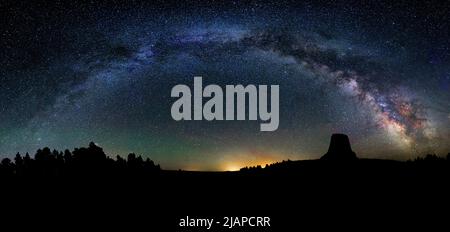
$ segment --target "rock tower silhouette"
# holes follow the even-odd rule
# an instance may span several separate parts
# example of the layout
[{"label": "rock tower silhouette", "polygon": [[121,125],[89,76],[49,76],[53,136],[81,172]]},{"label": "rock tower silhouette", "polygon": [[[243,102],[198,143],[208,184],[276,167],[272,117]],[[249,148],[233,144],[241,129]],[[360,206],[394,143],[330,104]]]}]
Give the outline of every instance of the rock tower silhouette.
[{"label": "rock tower silhouette", "polygon": [[344,134],[332,134],[329,148],[327,153],[322,156],[320,160],[328,160],[341,161],[352,160],[356,160],[357,158],[356,154],[352,151],[348,136]]}]

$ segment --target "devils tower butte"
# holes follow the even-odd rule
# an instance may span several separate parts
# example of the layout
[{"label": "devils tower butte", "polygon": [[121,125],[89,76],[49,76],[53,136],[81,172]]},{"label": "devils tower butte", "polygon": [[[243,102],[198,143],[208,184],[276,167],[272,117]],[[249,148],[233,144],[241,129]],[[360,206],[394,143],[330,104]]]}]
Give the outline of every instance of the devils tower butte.
[{"label": "devils tower butte", "polygon": [[357,159],[356,154],[352,151],[348,136],[344,134],[332,134],[329,148],[327,153],[322,156],[321,159],[324,160],[342,161],[349,160],[355,160]]}]

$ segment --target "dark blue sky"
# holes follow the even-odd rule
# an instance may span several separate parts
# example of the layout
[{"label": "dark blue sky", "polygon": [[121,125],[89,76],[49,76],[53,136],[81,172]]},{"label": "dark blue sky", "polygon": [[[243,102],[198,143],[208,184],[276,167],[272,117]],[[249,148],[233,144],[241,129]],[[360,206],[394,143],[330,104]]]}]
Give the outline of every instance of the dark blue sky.
[{"label": "dark blue sky", "polygon": [[[179,168],[201,170],[221,170],[282,160],[319,158],[326,150],[331,132],[348,133],[357,155],[364,157],[408,159],[427,152],[446,154],[450,149],[450,92],[449,3],[373,2],[282,2],[264,3],[256,1],[242,2],[168,2],[152,3],[109,1],[88,4],[73,1],[59,4],[37,3],[2,3],[1,49],[0,90],[0,156],[13,156],[18,151],[31,153],[43,146],[60,149],[78,147],[94,140],[111,155],[135,152],[150,157],[165,168]],[[194,76],[203,76],[204,84],[255,84],[280,85],[280,126],[276,132],[259,132],[259,122],[242,121],[206,122],[174,122],[170,115],[171,104],[170,89],[177,84],[192,85]]]}]

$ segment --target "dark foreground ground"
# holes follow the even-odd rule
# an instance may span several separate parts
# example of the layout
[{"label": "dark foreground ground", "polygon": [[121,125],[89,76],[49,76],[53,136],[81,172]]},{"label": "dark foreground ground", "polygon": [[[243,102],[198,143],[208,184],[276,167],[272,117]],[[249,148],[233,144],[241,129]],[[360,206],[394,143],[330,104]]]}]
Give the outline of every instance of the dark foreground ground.
[{"label": "dark foreground ground", "polygon": [[[382,231],[394,229],[405,230],[423,225],[427,232],[438,226],[448,226],[450,209],[448,204],[450,176],[450,162],[444,160],[405,162],[361,159],[347,162],[331,162],[318,160],[286,162],[263,169],[252,169],[239,172],[205,172],[161,171],[137,175],[128,173],[124,175],[76,175],[53,177],[32,176],[4,178],[2,182],[2,209],[8,219],[4,218],[3,225],[10,224],[16,227],[26,227],[64,230],[70,228],[80,230],[106,231],[112,229],[123,231],[307,231],[325,229],[331,230],[352,229],[363,231],[374,229]],[[178,226],[180,219],[186,216],[222,220],[224,216],[267,216],[271,218],[271,227],[252,227],[226,228],[216,224],[209,230],[202,228],[184,228]],[[20,222],[9,221],[10,217]]]}]

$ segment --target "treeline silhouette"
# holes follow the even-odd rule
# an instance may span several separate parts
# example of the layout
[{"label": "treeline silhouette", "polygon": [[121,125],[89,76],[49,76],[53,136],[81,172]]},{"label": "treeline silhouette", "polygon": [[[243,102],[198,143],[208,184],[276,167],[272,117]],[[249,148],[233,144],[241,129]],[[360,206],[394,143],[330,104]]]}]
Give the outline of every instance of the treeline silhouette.
[{"label": "treeline silhouette", "polygon": [[88,147],[75,148],[72,152],[67,149],[64,152],[55,150],[52,151],[47,147],[38,150],[33,158],[27,153],[23,156],[17,152],[13,162],[10,158],[5,158],[1,161],[0,168],[0,177],[52,177],[85,176],[89,177],[93,176],[136,175],[151,175],[159,172],[161,168],[148,158],[144,160],[141,156],[131,153],[125,159],[118,155],[115,160],[105,154],[102,148],[91,142]]},{"label": "treeline silhouette", "polygon": [[428,154],[422,157],[418,157],[413,160],[403,161],[376,159],[335,160],[326,160],[320,159],[312,160],[284,161],[271,164],[267,164],[263,167],[259,165],[241,168],[239,173],[246,175],[272,177],[282,177],[279,179],[302,180],[302,183],[309,181],[313,183],[329,183],[333,180],[339,182],[344,181],[348,183],[358,184],[365,183],[407,183],[418,183],[415,181],[431,182],[448,181],[450,178],[450,154],[445,157],[441,157],[434,154]]},{"label": "treeline silhouette", "polygon": [[[304,163],[310,161],[320,161],[318,160],[294,161],[287,159],[289,160],[284,160],[280,162],[276,162],[271,164],[265,164],[264,168],[260,165],[242,167],[240,170],[242,172],[252,172],[266,170],[274,171],[275,170],[286,170],[296,166],[297,163],[302,162]],[[446,157],[441,157],[435,154],[428,154],[422,157],[421,156],[417,157],[413,160],[409,160],[404,162],[398,161],[392,161],[394,162],[403,163],[407,165],[430,165],[437,164],[450,165],[450,153],[448,153]],[[366,161],[376,162],[376,160],[372,159],[366,159]],[[392,160],[377,160],[380,161],[386,161],[390,162]],[[348,162],[344,163],[339,164],[348,164]],[[327,161],[321,161],[323,163]],[[353,161],[354,163],[359,161]],[[336,163],[335,161],[331,163]]]}]

